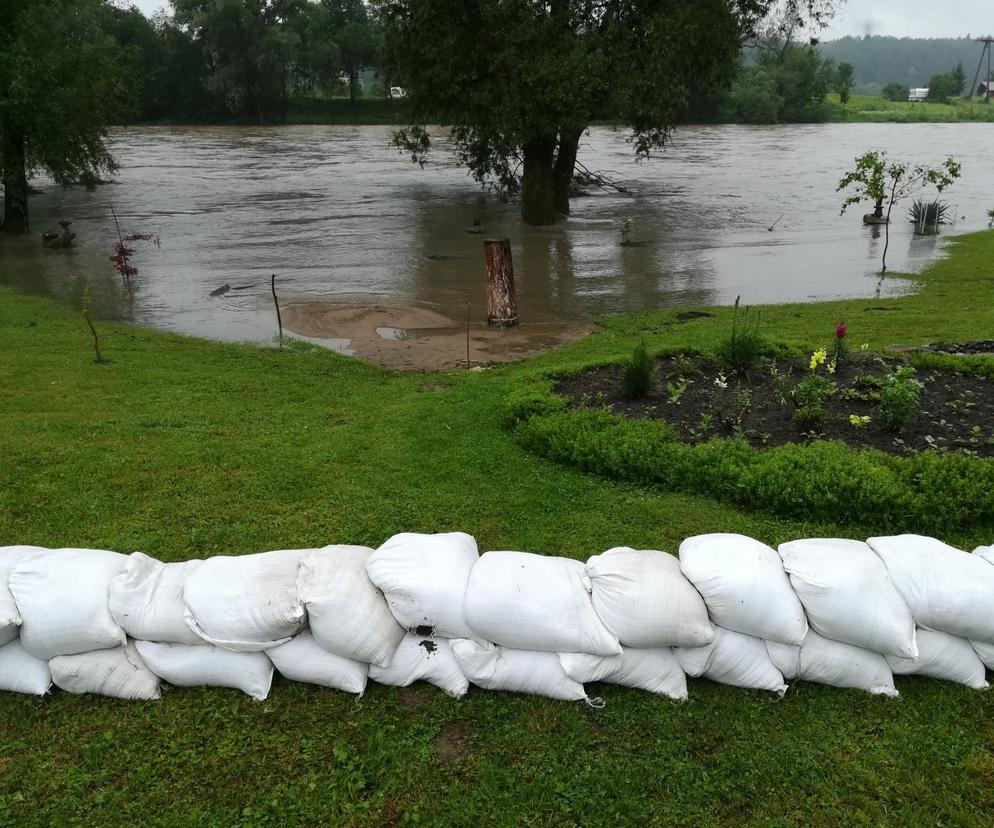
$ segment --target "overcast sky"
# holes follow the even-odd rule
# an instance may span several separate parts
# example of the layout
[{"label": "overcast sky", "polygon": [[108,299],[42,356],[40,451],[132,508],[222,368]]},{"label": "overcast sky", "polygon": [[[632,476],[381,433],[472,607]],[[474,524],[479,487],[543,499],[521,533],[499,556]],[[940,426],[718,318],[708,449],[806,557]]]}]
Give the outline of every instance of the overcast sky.
[{"label": "overcast sky", "polygon": [[[990,0],[946,0],[942,3],[935,0],[849,0],[828,29],[822,36],[823,41],[847,35],[862,35],[867,33],[905,37],[957,37],[971,34],[975,36],[994,32],[994,2]],[[142,11],[150,15],[160,8],[169,6],[165,0],[132,0]]]}]

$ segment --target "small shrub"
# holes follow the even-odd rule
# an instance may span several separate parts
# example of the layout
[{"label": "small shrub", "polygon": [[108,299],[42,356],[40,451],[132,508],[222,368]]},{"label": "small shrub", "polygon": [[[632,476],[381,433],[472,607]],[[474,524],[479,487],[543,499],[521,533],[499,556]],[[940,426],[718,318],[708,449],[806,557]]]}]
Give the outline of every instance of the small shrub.
[{"label": "small shrub", "polygon": [[634,350],[630,359],[624,364],[622,376],[622,384],[628,396],[634,399],[641,399],[647,397],[651,390],[656,370],[655,361],[649,354],[643,341]]},{"label": "small shrub", "polygon": [[758,367],[767,349],[767,344],[759,331],[760,321],[758,314],[754,319],[750,319],[748,307],[743,312],[740,319],[739,306],[740,298],[737,296],[733,314],[732,329],[729,336],[719,343],[716,349],[716,355],[723,368],[737,374],[746,374]]},{"label": "small shrub", "polygon": [[877,408],[878,415],[885,426],[895,431],[902,429],[919,410],[923,384],[914,377],[915,369],[910,367],[902,367],[886,376],[881,386]]}]

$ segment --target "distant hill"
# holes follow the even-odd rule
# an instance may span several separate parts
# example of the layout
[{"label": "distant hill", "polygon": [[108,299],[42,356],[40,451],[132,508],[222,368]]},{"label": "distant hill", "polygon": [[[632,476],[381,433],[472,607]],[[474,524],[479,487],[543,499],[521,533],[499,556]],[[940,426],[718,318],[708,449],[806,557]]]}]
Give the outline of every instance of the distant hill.
[{"label": "distant hill", "polygon": [[853,65],[857,94],[879,94],[881,87],[894,80],[910,87],[925,86],[932,75],[950,71],[959,61],[963,64],[968,83],[974,79],[982,47],[974,42],[974,37],[921,39],[869,36],[865,37],[849,37],[821,43],[818,47],[822,54],[838,62],[847,62]]}]

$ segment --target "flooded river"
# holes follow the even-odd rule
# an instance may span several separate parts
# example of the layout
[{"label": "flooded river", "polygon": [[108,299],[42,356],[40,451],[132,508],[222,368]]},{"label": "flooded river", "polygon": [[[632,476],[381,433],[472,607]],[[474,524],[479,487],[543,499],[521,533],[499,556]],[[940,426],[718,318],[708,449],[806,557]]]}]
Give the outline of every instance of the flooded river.
[{"label": "flooded river", "polygon": [[[670,306],[731,303],[738,294],[746,304],[897,294],[908,284],[876,277],[883,240],[860,222],[862,207],[840,217],[836,183],[856,155],[869,148],[886,147],[893,158],[937,162],[950,153],[963,163],[964,178],[945,195],[958,220],[948,232],[982,228],[994,202],[993,125],[987,124],[753,126],[686,127],[677,132],[671,149],[637,166],[624,129],[592,128],[581,148],[582,163],[630,183],[632,194],[595,192],[575,200],[573,216],[554,228],[527,228],[520,223],[517,205],[480,190],[441,143],[423,171],[390,146],[387,127],[137,128],[117,132],[112,143],[121,168],[113,185],[63,191],[40,178],[32,204],[32,238],[0,242],[0,282],[64,299],[78,308],[84,275],[90,278],[97,315],[221,339],[270,340],[274,331],[269,275],[276,272],[282,300],[387,300],[423,304],[459,318],[470,302],[479,317],[484,304],[482,237],[505,236],[512,240],[522,320],[577,319]],[[889,267],[914,271],[942,252],[940,241],[914,237],[902,206],[893,225]],[[113,202],[124,232],[153,232],[161,244],[135,243],[139,274],[126,291],[107,260],[117,235],[107,202]],[[78,244],[70,251],[47,251],[37,237],[62,219],[72,221]],[[631,219],[630,245],[620,245],[623,220]]]}]

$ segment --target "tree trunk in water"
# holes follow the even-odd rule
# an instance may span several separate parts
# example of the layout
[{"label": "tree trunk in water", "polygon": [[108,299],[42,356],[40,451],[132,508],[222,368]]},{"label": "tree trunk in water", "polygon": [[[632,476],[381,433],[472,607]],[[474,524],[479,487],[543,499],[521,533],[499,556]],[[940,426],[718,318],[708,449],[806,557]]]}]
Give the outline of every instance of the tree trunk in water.
[{"label": "tree trunk in water", "polygon": [[535,226],[543,226],[555,224],[557,217],[553,179],[553,168],[556,142],[552,140],[528,143],[523,146],[522,219],[527,224]]},{"label": "tree trunk in water", "polygon": [[484,241],[484,251],[486,263],[487,323],[492,327],[508,328],[517,325],[518,317],[510,242],[506,239]]},{"label": "tree trunk in water", "polygon": [[26,171],[24,135],[19,132],[13,130],[2,136],[0,147],[0,156],[3,160],[4,213],[2,229],[7,234],[25,234],[29,231],[28,212],[28,189]]},{"label": "tree trunk in water", "polygon": [[570,215],[570,195],[572,187],[579,140],[582,134],[582,130],[563,130],[560,134],[560,140],[553,171],[554,187],[554,205],[557,212],[563,215]]}]

